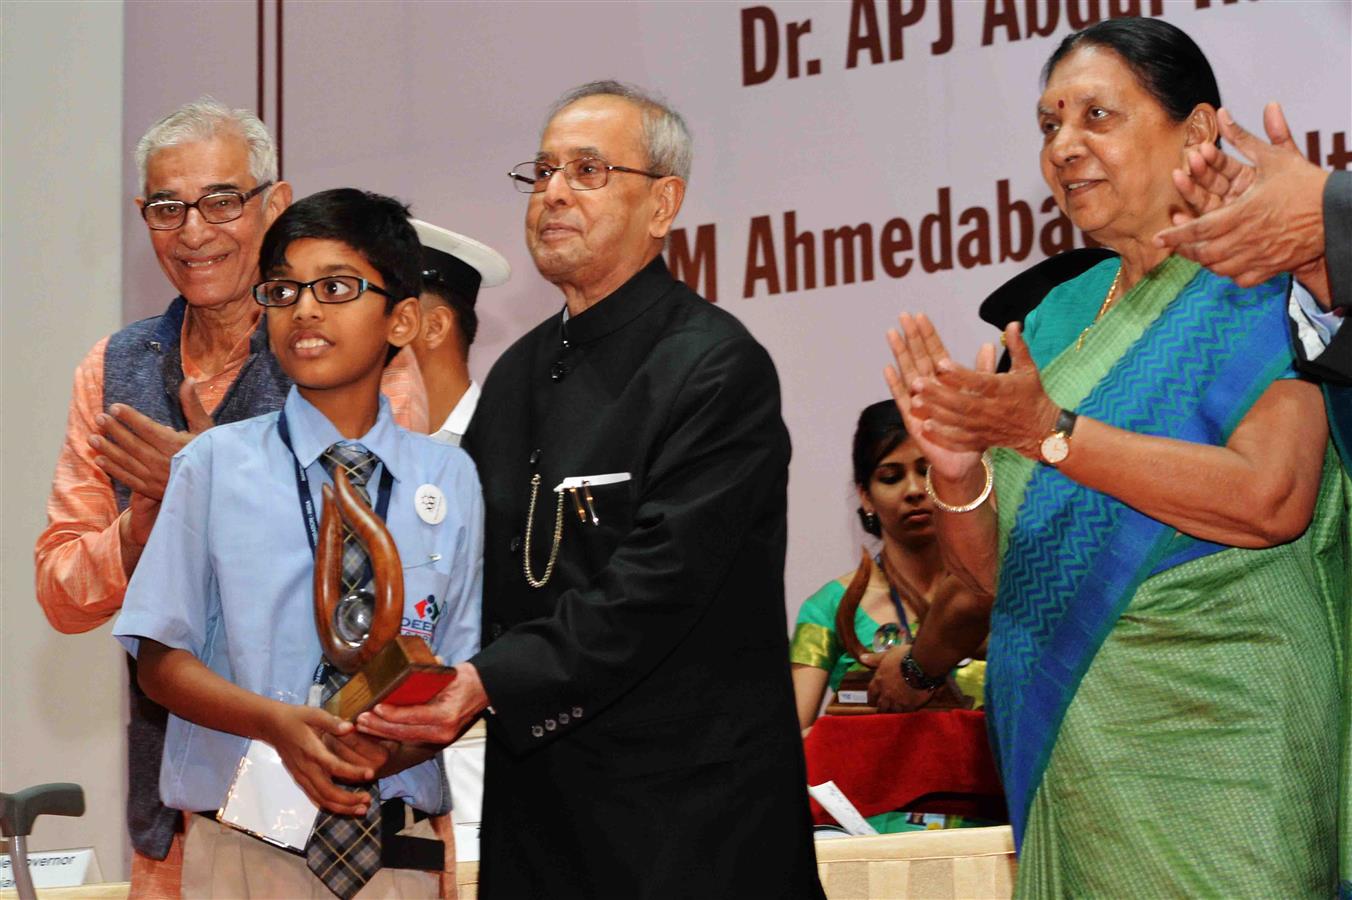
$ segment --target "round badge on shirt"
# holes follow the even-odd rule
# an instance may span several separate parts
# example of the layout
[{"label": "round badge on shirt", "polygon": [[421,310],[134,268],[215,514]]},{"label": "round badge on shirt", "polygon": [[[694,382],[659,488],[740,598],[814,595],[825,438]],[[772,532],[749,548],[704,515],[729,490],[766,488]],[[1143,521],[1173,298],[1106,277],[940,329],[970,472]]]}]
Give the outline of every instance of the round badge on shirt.
[{"label": "round badge on shirt", "polygon": [[430,525],[436,525],[442,522],[446,516],[447,506],[445,496],[438,487],[430,483],[425,483],[418,488],[415,494],[415,509],[420,519]]}]

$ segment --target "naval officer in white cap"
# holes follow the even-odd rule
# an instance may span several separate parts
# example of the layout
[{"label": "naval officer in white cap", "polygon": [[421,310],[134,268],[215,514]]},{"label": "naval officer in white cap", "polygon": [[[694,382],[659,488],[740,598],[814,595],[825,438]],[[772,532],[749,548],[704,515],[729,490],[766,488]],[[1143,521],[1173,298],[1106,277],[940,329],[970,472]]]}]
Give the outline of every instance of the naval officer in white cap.
[{"label": "naval officer in white cap", "polygon": [[469,349],[474,340],[478,323],[475,306],[479,288],[501,285],[510,278],[510,266],[502,254],[476,240],[417,219],[411,220],[423,246],[424,289],[421,295],[422,327],[411,345],[426,385],[433,439],[458,446],[468,426],[480,396],[480,386],[471,379],[468,368]]}]

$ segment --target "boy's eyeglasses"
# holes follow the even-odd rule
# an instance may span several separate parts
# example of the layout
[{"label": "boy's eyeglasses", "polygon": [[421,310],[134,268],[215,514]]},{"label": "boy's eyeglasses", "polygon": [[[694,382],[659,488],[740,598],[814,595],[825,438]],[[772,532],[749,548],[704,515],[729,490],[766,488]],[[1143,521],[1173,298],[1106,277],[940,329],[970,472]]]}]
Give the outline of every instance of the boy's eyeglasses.
[{"label": "boy's eyeglasses", "polygon": [[295,304],[299,299],[302,291],[309,287],[316,302],[328,304],[340,304],[354,301],[368,291],[387,297],[393,297],[386,290],[361,277],[344,275],[322,277],[308,282],[278,279],[261,282],[253,286],[252,293],[256,302],[266,307],[285,307]]},{"label": "boy's eyeglasses", "polygon": [[187,212],[190,208],[196,208],[205,222],[212,224],[224,224],[240,218],[247,201],[272,185],[273,181],[267,181],[246,193],[237,191],[218,191],[207,194],[192,202],[166,199],[147,202],[140,208],[143,218],[152,230],[175,230],[186,222]]}]

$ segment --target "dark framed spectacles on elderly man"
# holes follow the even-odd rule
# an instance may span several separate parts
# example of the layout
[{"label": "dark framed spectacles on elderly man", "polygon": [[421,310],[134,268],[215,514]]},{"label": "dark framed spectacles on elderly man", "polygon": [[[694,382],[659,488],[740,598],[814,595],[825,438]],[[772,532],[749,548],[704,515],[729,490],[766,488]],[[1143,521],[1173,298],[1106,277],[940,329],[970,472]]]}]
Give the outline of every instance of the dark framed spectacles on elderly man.
[{"label": "dark framed spectacles on elderly man", "polygon": [[610,164],[600,157],[590,156],[575,159],[558,166],[537,160],[519,164],[509,171],[508,175],[517,190],[523,193],[537,193],[546,190],[550,179],[556,172],[562,171],[567,184],[574,190],[582,191],[602,188],[608,183],[610,172],[617,172],[640,175],[654,179],[668,177],[662,174]]},{"label": "dark framed spectacles on elderly man", "polygon": [[248,201],[272,185],[274,181],[267,181],[247,192],[229,190],[217,191],[206,194],[192,202],[173,199],[152,200],[144,204],[141,209],[142,217],[150,228],[156,230],[172,230],[181,227],[185,222],[189,208],[196,208],[205,222],[212,224],[222,224],[239,219]]}]

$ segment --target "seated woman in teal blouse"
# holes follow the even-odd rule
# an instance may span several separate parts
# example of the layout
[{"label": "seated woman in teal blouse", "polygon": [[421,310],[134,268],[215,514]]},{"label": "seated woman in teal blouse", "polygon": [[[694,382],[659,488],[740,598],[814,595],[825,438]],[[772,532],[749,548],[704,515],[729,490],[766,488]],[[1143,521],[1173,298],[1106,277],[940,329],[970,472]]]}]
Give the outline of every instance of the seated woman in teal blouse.
[{"label": "seated woman in teal blouse", "polygon": [[[924,488],[927,462],[914,441],[909,438],[894,402],[886,399],[862,410],[853,440],[853,474],[860,501],[859,514],[864,531],[882,539],[870,582],[855,614],[855,628],[861,643],[878,651],[897,641],[910,643],[935,598],[943,591],[963,590],[943,569],[933,523],[934,508]],[[835,631],[835,616],[853,571],[827,583],[804,602],[800,610],[791,647],[791,668],[800,727],[806,731],[816,719],[827,689],[836,692],[845,673],[859,664],[846,651]],[[974,659],[954,670],[957,687],[980,707],[982,701],[985,661]],[[879,700],[879,711],[889,711],[888,697]]]},{"label": "seated woman in teal blouse", "polygon": [[[935,600],[966,590],[943,570],[933,524],[934,507],[924,488],[927,461],[906,432],[894,401],[888,400],[870,405],[861,412],[853,441],[853,474],[860,501],[859,514],[864,531],[881,539],[881,548],[875,557],[870,581],[855,613],[855,627],[860,643],[879,652],[891,643],[910,643]],[[800,610],[789,655],[800,726],[806,735],[821,708],[827,689],[837,691],[846,672],[859,666],[835,632],[836,614],[854,572],[829,582],[805,601]],[[991,824],[951,815],[891,811],[867,818],[879,833]],[[956,688],[981,707],[986,661],[968,660],[953,671]],[[876,703],[883,713],[894,709],[886,693]]]}]

